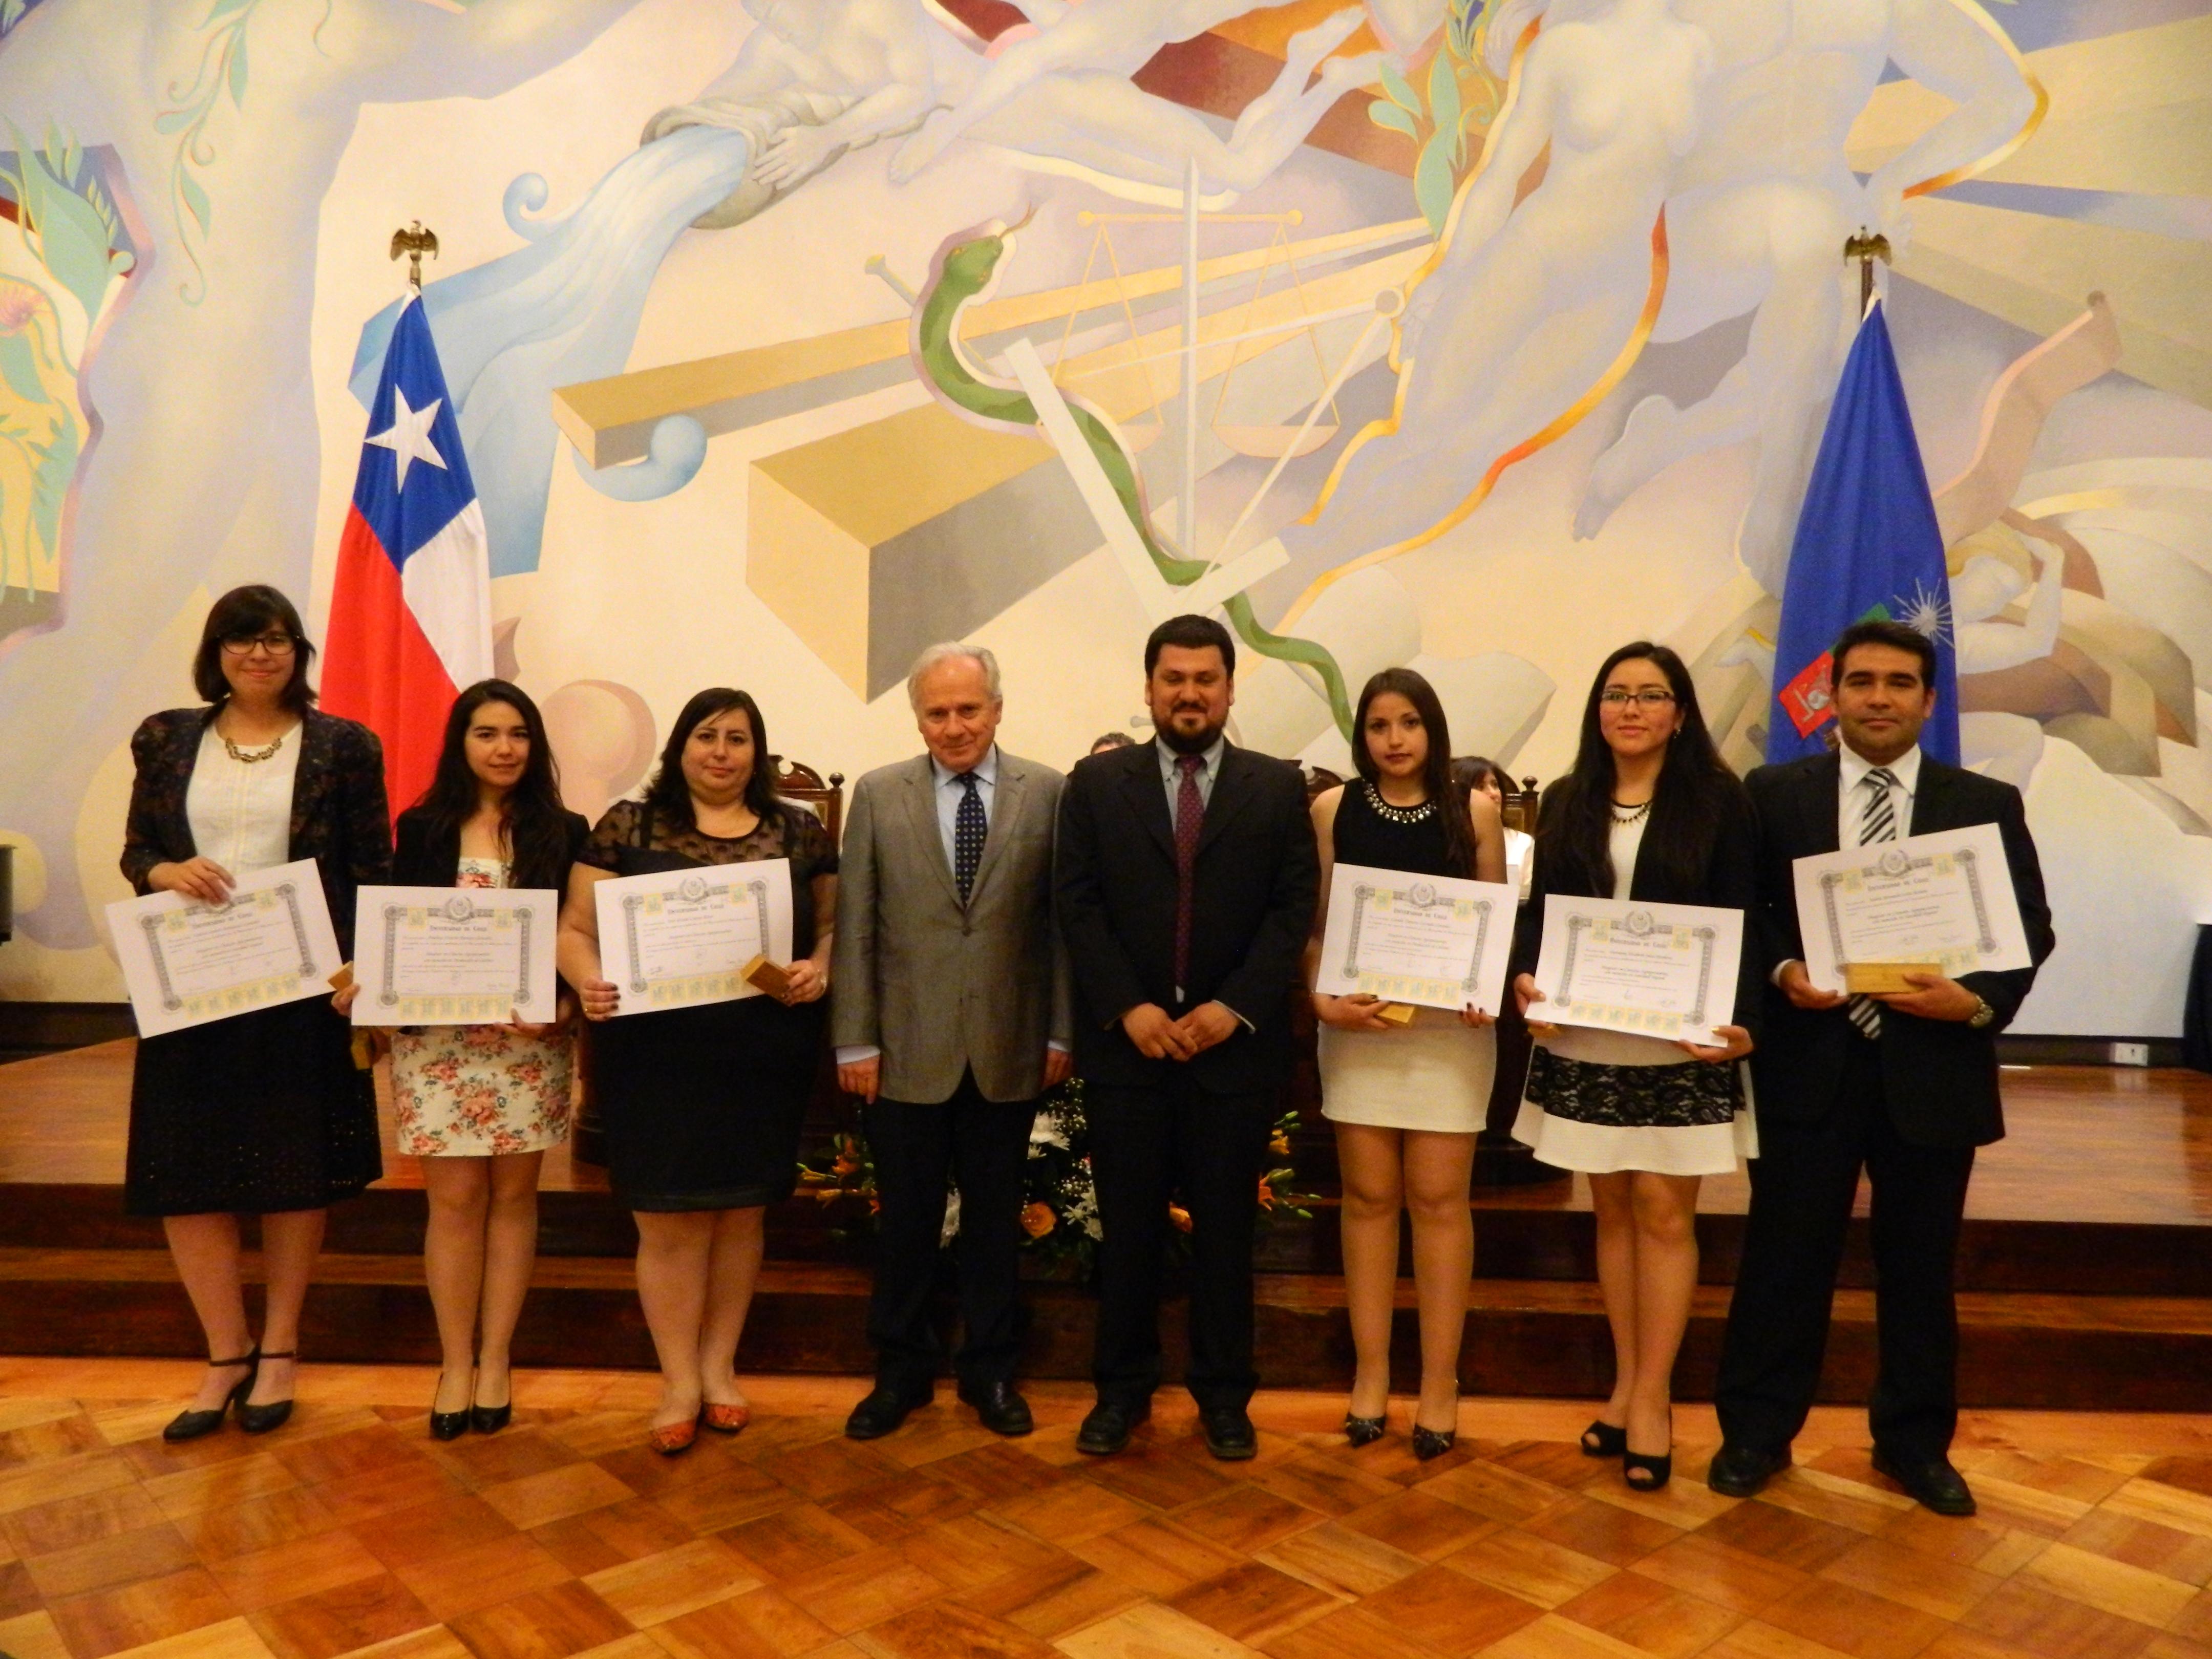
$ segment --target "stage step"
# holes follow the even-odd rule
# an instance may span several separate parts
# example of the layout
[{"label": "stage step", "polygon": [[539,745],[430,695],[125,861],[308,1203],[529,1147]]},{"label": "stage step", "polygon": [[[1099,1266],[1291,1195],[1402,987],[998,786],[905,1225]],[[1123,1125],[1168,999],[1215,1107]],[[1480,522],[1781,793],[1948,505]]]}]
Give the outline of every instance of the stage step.
[{"label": "stage step", "polygon": [[[2212,1306],[2191,1297],[1972,1292],[1961,1295],[1961,1402],[1990,1407],[2212,1412]],[[167,1357],[197,1351],[199,1332],[166,1252],[157,1249],[0,1249],[0,1347],[13,1353]],[[1564,1280],[1480,1279],[1472,1282],[1462,1378],[1468,1393],[1549,1396],[1601,1395],[1609,1382],[1609,1339],[1595,1285]],[[337,1362],[434,1362],[438,1348],[418,1255],[342,1252],[325,1257],[307,1305],[302,1348],[313,1358]],[[872,1366],[865,1334],[868,1273],[850,1264],[772,1262],[763,1271],[740,1359],[748,1371],[866,1374]],[[616,1257],[544,1258],[517,1338],[516,1361],[531,1366],[650,1367],[653,1360],[628,1261]],[[1340,1278],[1320,1273],[1263,1273],[1259,1280],[1257,1343],[1270,1385],[1327,1389],[1344,1386],[1352,1366]],[[1093,1300],[1075,1285],[1046,1281],[1031,1285],[1024,1375],[1057,1379],[1087,1376]],[[1823,1398],[1841,1402],[1863,1401],[1874,1376],[1874,1298],[1864,1290],[1838,1292]],[[1684,1399],[1709,1396],[1729,1292],[1711,1285],[1699,1290],[1677,1381]],[[1401,1282],[1395,1349],[1401,1382],[1418,1375],[1411,1282]],[[1180,1375],[1182,1304],[1163,1321],[1170,1378]]]},{"label": "stage step", "polygon": [[[2096,1297],[2212,1297],[2212,1225],[1968,1218],[1963,1225],[1957,1272],[1963,1290]],[[159,1249],[164,1243],[159,1220],[124,1215],[119,1188],[96,1184],[0,1183],[0,1249]],[[1586,1209],[1493,1204],[1479,1194],[1474,1207],[1478,1279],[1590,1282],[1595,1276],[1594,1216]],[[331,1210],[326,1251],[337,1255],[404,1255],[420,1250],[427,1208],[420,1188],[379,1186]],[[636,1246],[630,1218],[604,1192],[548,1190],[540,1194],[540,1258],[627,1258]],[[871,1238],[838,1237],[839,1229],[861,1218],[796,1197],[769,1212],[767,1249],[772,1261],[867,1267],[873,1258]],[[1322,1195],[1310,1223],[1291,1219],[1273,1225],[1261,1236],[1257,1261],[1265,1273],[1337,1274],[1341,1269],[1334,1198]],[[1744,1234],[1742,1215],[1709,1212],[1698,1216],[1702,1280],[1711,1286],[1733,1284]],[[1852,1224],[1840,1282],[1847,1288],[1871,1288],[1874,1273],[1863,1218]],[[1411,1274],[1410,1249],[1401,1246],[1401,1273]]]}]

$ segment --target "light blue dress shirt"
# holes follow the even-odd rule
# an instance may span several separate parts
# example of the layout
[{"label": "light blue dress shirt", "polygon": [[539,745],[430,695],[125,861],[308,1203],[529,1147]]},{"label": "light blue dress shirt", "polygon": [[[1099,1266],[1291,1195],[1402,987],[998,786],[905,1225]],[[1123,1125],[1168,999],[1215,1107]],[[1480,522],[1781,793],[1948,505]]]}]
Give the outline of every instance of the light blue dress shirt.
[{"label": "light blue dress shirt", "polygon": [[[1182,781],[1177,763],[1182,757],[1163,740],[1157,744],[1170,825],[1176,822]],[[1202,809],[1210,804],[1211,794],[1226,744],[1225,736],[1218,737],[1210,747],[1200,754],[1203,763],[1197,774],[1197,784]]]},{"label": "light blue dress shirt", "polygon": [[[959,781],[963,775],[951,771],[932,756],[931,767],[935,783],[936,812],[948,869],[957,869],[955,836],[957,811],[966,792]],[[978,782],[978,794],[988,826],[994,813],[995,791],[998,772],[999,752],[994,744],[970,771]]]}]

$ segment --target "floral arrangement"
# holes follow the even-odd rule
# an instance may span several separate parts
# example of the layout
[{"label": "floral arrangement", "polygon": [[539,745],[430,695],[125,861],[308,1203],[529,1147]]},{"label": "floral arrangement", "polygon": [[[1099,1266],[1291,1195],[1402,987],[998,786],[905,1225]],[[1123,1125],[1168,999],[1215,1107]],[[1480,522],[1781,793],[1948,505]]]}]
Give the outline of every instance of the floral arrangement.
[{"label": "floral arrangement", "polygon": [[[1054,1277],[1088,1278],[1102,1234],[1088,1145],[1088,1121],[1082,1081],[1073,1078],[1043,1098],[1032,1127],[1025,1169],[1024,1204],[1021,1215],[1025,1246]],[[846,1239],[872,1231],[880,1206],[873,1163],[863,1136],[849,1132],[836,1136],[825,1157],[798,1164],[800,1194],[823,1204],[848,1206],[835,1236]],[[1259,1228],[1311,1220],[1313,1195],[1295,1191],[1290,1136],[1298,1126],[1298,1114],[1291,1111],[1274,1124],[1268,1149],[1275,1164],[1262,1173],[1258,1187]],[[960,1227],[960,1194],[951,1191],[939,1246],[951,1243]],[[1191,1230],[1191,1218],[1184,1207],[1170,1201],[1168,1215],[1179,1239]]]}]

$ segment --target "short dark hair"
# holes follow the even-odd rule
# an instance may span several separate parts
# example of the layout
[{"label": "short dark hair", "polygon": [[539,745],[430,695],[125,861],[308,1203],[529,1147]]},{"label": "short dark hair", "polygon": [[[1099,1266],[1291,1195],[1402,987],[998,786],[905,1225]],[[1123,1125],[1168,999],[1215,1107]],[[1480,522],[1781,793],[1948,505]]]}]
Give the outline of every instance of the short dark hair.
[{"label": "short dark hair", "polygon": [[1217,648],[1221,653],[1224,672],[1233,678],[1236,663],[1235,643],[1227,629],[1214,618],[1197,614],[1185,614],[1167,619],[1153,629],[1147,641],[1144,658],[1146,677],[1150,679],[1164,647],[1171,646],[1192,649]]},{"label": "short dark hair", "polygon": [[1086,754],[1094,754],[1105,750],[1109,751],[1133,745],[1135,740],[1128,732],[1116,729],[1104,732],[1093,740]]},{"label": "short dark hair", "polygon": [[222,641],[234,637],[258,635],[274,628],[289,634],[295,642],[294,672],[278,697],[282,706],[302,714],[317,697],[307,672],[316,654],[295,606],[283,592],[270,585],[254,584],[234,588],[218,599],[209,611],[192,665],[192,683],[198,696],[218,708],[228,701],[232,692],[222,665]]},{"label": "short dark hair", "polygon": [[1864,644],[1883,646],[1914,655],[1919,660],[1923,688],[1932,688],[1936,681],[1937,655],[1935,643],[1927,635],[1907,624],[1887,619],[1863,619],[1847,627],[1838,638],[1831,651],[1831,684],[1840,683],[1848,652]]}]

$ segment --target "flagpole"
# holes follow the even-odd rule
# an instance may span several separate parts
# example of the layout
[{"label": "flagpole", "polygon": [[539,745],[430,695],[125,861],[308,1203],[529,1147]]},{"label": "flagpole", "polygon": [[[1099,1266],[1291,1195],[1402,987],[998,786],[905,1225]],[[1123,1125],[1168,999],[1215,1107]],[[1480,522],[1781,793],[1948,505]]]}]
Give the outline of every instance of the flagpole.
[{"label": "flagpole", "polygon": [[1846,240],[1843,254],[1847,262],[1855,258],[1859,261],[1861,283],[1861,310],[1863,319],[1871,304],[1874,290],[1874,262],[1877,258],[1886,264],[1892,263],[1892,250],[1887,238],[1879,233],[1869,234],[1863,225],[1856,234]]},{"label": "flagpole", "polygon": [[422,258],[426,252],[434,258],[439,257],[439,242],[434,232],[426,229],[418,219],[407,227],[396,230],[392,234],[390,246],[390,258],[395,261],[404,252],[409,258],[410,264],[407,279],[411,291],[418,296],[422,291]]}]

